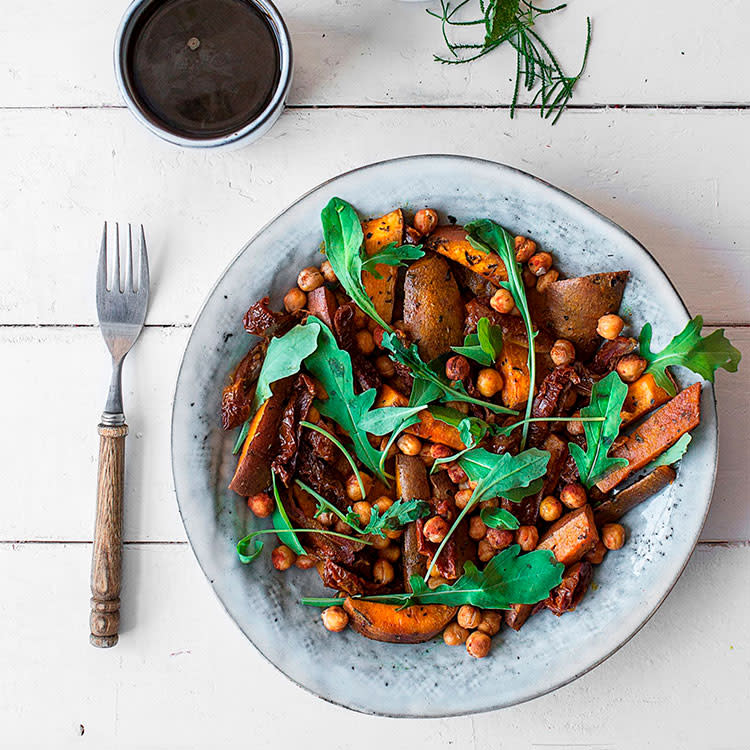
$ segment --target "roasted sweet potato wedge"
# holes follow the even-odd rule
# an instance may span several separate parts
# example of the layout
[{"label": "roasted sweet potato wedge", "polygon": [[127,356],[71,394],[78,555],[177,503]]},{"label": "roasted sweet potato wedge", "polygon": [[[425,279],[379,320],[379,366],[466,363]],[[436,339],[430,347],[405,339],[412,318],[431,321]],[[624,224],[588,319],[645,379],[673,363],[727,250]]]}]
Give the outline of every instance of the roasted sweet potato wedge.
[{"label": "roasted sweet potato wedge", "polygon": [[595,522],[600,527],[605,524],[617,521],[630,510],[660,491],[675,480],[676,471],[670,466],[659,466],[647,475],[621,491],[613,499],[602,502],[594,511]]},{"label": "roasted sweet potato wedge", "polygon": [[700,383],[695,383],[678,394],[642,423],[617,447],[611,451],[611,456],[628,459],[628,465],[616,469],[605,476],[596,485],[601,492],[605,493],[611,490],[627,477],[645,466],[677,441],[682,435],[696,427],[700,421],[700,401],[701,387]]},{"label": "roasted sweet potato wedge", "polygon": [[567,566],[579,561],[594,545],[599,538],[592,509],[588,504],[564,515],[550,527],[541,540],[537,548],[551,550],[557,561]]},{"label": "roasted sweet potato wedge", "polygon": [[652,375],[648,372],[629,385],[622,412],[623,426],[635,421],[649,412],[669,401],[670,397],[669,393],[657,385]]},{"label": "roasted sweet potato wedge", "polygon": [[429,640],[440,633],[456,614],[457,608],[440,605],[416,605],[401,609],[396,605],[346,598],[343,606],[349,616],[352,629],[370,639],[390,643],[421,643]]},{"label": "roasted sweet potato wedge", "polygon": [[466,238],[466,233],[462,225],[445,225],[437,227],[427,240],[426,247],[468,268],[492,282],[495,286],[499,286],[502,281],[508,281],[507,271],[501,258],[493,252],[486,254],[472,247]]},{"label": "roasted sweet potato wedge", "polygon": [[[378,279],[371,273],[364,271],[362,277],[363,284],[379,315],[387,322],[391,322],[393,313],[395,287],[398,269],[384,264],[377,264],[375,269],[382,278]],[[384,246],[394,242],[401,244],[403,240],[404,228],[404,221],[401,209],[397,209],[381,217],[363,222],[364,242],[365,249],[368,255],[372,255]]]},{"label": "roasted sweet potato wedge", "polygon": [[528,366],[528,349],[506,340],[503,345],[500,357],[497,366],[503,377],[504,384],[501,394],[502,402],[506,407],[515,409],[526,403],[530,388],[530,378]]}]

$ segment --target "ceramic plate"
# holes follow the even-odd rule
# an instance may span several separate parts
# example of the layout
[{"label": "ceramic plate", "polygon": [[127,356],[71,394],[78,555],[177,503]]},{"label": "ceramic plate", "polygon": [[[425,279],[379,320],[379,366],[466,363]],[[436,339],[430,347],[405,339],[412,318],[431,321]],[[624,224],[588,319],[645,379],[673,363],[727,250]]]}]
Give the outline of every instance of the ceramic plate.
[{"label": "ceramic plate", "polygon": [[500,164],[461,156],[425,155],[381,162],[340,175],[306,194],[264,228],[237,255],[209,295],[193,327],[177,382],[172,423],[172,459],[177,498],[189,540],[202,568],[227,611],[258,650],[290,679],[326,700],[359,711],[390,716],[433,717],[465,714],[510,706],[554,690],[593,668],[626,642],[648,620],[671,589],[690,557],[710,504],[717,454],[717,426],[713,388],[704,382],[701,422],[674,484],[626,516],[627,544],[595,569],[595,584],[576,611],[558,619],[547,610],[533,617],[518,633],[505,628],[494,640],[490,657],[480,661],[470,659],[463,648],[447,648],[439,640],[416,646],[382,644],[350,632],[334,635],[322,628],[319,610],[298,605],[300,595],[328,595],[316,574],[293,569],[281,575],[270,566],[269,542],[260,559],[248,567],[238,563],[234,543],[260,522],[250,515],[244,501],[226,489],[237,459],[230,454],[235,434],[224,434],[219,423],[220,393],[229,372],[252,342],[241,326],[248,305],[269,292],[276,307],[302,267],[320,261],[320,211],[331,197],[340,196],[353,204],[363,216],[378,216],[400,205],[412,211],[428,206],[463,223],[477,217],[492,217],[515,234],[527,235],[555,255],[555,262],[567,276],[625,269],[631,270],[622,309],[636,331],[647,321],[653,322],[656,348],[664,345],[689,319],[685,306],[657,262],[632,236],[581,202],[532,176]]}]

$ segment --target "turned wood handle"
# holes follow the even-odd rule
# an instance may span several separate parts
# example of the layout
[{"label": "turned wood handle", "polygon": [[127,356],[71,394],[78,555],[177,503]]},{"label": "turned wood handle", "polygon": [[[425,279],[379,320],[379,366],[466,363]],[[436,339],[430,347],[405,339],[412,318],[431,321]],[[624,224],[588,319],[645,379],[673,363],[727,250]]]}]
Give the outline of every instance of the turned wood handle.
[{"label": "turned wood handle", "polygon": [[90,642],[95,646],[105,648],[114,646],[118,640],[122,558],[122,524],[124,477],[125,436],[128,431],[127,425],[107,426],[101,424],[97,427],[100,439],[97,494],[97,507],[91,571],[91,585]]}]

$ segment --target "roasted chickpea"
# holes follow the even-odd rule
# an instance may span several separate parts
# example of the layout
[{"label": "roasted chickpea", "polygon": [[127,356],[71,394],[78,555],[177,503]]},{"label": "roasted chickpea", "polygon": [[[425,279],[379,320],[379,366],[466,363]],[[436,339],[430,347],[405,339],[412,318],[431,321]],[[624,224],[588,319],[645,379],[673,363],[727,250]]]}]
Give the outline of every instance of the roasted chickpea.
[{"label": "roasted chickpea", "polygon": [[421,459],[428,468],[432,466],[434,462],[434,459],[432,455],[431,448],[430,444],[428,443],[423,445],[420,451],[419,455]]},{"label": "roasted chickpea", "polygon": [[433,459],[444,458],[451,456],[454,452],[452,449],[445,445],[437,443],[429,444],[430,455]]},{"label": "roasted chickpea", "polygon": [[400,538],[403,534],[403,529],[386,529],[384,532],[386,536],[391,540],[395,540]]},{"label": "roasted chickpea", "polygon": [[[346,485],[346,491],[348,498],[354,502],[356,502],[363,499],[361,489],[358,481],[356,475],[352,474],[347,478]],[[365,497],[369,492],[372,485],[372,480],[370,476],[364,473],[360,472],[362,482],[365,492]]]},{"label": "roasted chickpea", "polygon": [[492,547],[493,552],[503,550],[512,544],[514,540],[514,535],[513,531],[506,529],[501,529],[489,528],[485,537],[485,541]]},{"label": "roasted chickpea", "polygon": [[575,360],[576,354],[573,343],[565,339],[558,339],[554,344],[550,352],[550,356],[553,362],[557,366],[562,366],[571,364]]},{"label": "roasted chickpea", "polygon": [[452,381],[459,381],[469,376],[470,372],[470,364],[467,358],[462,355],[456,355],[451,357],[446,361],[445,368],[445,373],[447,378]]},{"label": "roasted chickpea", "polygon": [[373,547],[377,550],[383,550],[390,545],[390,540],[386,537],[381,536],[378,534],[374,534],[369,537],[369,541],[371,542]]},{"label": "roasted chickpea", "polygon": [[499,313],[504,314],[509,314],[515,306],[515,302],[510,291],[504,288],[499,288],[493,295],[490,300],[490,306]]},{"label": "roasted chickpea", "polygon": [[487,532],[488,528],[478,515],[470,517],[469,526],[469,531],[468,531],[470,538],[478,541],[484,538]]},{"label": "roasted chickpea", "polygon": [[549,271],[552,265],[552,257],[550,253],[544,252],[539,252],[531,257],[528,262],[528,268],[534,276],[538,277],[543,275]]},{"label": "roasted chickpea", "polygon": [[247,503],[249,508],[255,516],[262,518],[268,517],[273,513],[275,504],[274,500],[266,493],[260,493],[248,498]]},{"label": "roasted chickpea", "polygon": [[449,477],[454,484],[459,484],[468,480],[468,477],[463,469],[457,463],[452,463],[447,465],[448,466],[447,471]]},{"label": "roasted chickpea", "polygon": [[422,448],[422,443],[418,438],[410,434],[403,434],[398,438],[397,443],[398,448],[404,455],[411,456],[415,456],[419,454]]},{"label": "roasted chickpea", "polygon": [[361,500],[353,503],[352,509],[357,515],[360,521],[360,525],[364,527],[369,523],[371,515],[372,506],[366,500]]},{"label": "roasted chickpea", "polygon": [[516,260],[520,263],[526,263],[537,252],[537,246],[534,241],[522,236],[516,236],[514,242],[514,246],[516,253]]},{"label": "roasted chickpea", "polygon": [[522,273],[522,277],[524,284],[526,288],[532,288],[536,286],[537,278],[535,274],[531,272],[528,268],[525,268]]},{"label": "roasted chickpea", "polygon": [[438,544],[443,541],[449,530],[449,525],[447,521],[440,516],[434,516],[425,523],[423,529],[424,536],[431,542]]},{"label": "roasted chickpea", "polygon": [[503,617],[500,611],[493,610],[484,610],[482,613],[482,618],[480,623],[477,627],[477,630],[486,634],[491,637],[497,634],[501,627]]},{"label": "roasted chickpea", "polygon": [[487,539],[483,539],[478,542],[477,551],[478,557],[481,562],[488,562],[496,553],[496,551]]},{"label": "roasted chickpea", "polygon": [[297,280],[297,284],[300,289],[305,292],[310,292],[320,287],[324,282],[324,277],[317,267],[310,266],[305,268],[300,271]]},{"label": "roasted chickpea", "polygon": [[392,564],[388,560],[380,558],[374,563],[372,571],[374,582],[382,584],[387,584],[393,581],[395,574]]},{"label": "roasted chickpea", "polygon": [[380,514],[385,512],[392,506],[394,501],[390,498],[386,496],[380,496],[372,505],[377,508]]},{"label": "roasted chickpea", "polygon": [[625,531],[623,525],[616,523],[604,525],[601,531],[601,541],[608,550],[618,550],[623,546],[625,539]]},{"label": "roasted chickpea", "polygon": [[538,544],[539,538],[538,530],[535,526],[527,525],[521,525],[516,531],[515,540],[523,552],[528,552],[534,550]]},{"label": "roasted chickpea", "polygon": [[344,630],[347,626],[349,621],[349,617],[343,608],[338,606],[331,606],[322,611],[321,618],[325,628],[332,632],[339,632]]},{"label": "roasted chickpea", "polygon": [[585,505],[588,500],[586,491],[582,484],[576,482],[565,485],[560,493],[560,501],[567,507],[571,509],[576,509]]},{"label": "roasted chickpea", "polygon": [[537,279],[536,289],[539,293],[544,294],[552,283],[558,280],[559,276],[559,271],[553,268],[552,268]]},{"label": "roasted chickpea", "polygon": [[423,235],[428,235],[435,229],[438,224],[438,215],[435,210],[427,208],[427,209],[418,210],[414,217],[414,228]]},{"label": "roasted chickpea", "polygon": [[617,315],[611,314],[600,317],[597,324],[597,333],[603,338],[609,340],[613,340],[619,336],[623,329],[624,325],[624,321]]},{"label": "roasted chickpea", "polygon": [[630,354],[621,358],[616,366],[616,370],[621,379],[626,383],[631,383],[640,378],[647,366],[647,361],[643,358],[635,354]]},{"label": "roasted chickpea", "polygon": [[[577,419],[573,419],[572,421],[566,422],[566,428],[567,432],[571,435],[584,435],[584,429],[583,422]],[[575,418],[580,416],[580,412],[577,411],[571,416]]]},{"label": "roasted chickpea", "polygon": [[303,291],[296,287],[294,287],[288,291],[284,298],[283,302],[286,310],[290,313],[296,312],[304,308],[307,304],[307,296]]},{"label": "roasted chickpea", "polygon": [[457,621],[460,626],[470,630],[475,629],[480,624],[482,617],[482,613],[480,609],[472,605],[467,605],[460,606],[457,616]]},{"label": "roasted chickpea", "polygon": [[[390,444],[392,445],[388,448],[387,459],[390,459],[397,455],[398,451],[396,444]],[[379,446],[379,450],[381,451],[385,450],[389,437],[385,435],[380,441]]]},{"label": "roasted chickpea", "polygon": [[379,355],[374,361],[375,366],[381,376],[388,378],[392,377],[395,373],[395,367],[393,361],[386,355]]},{"label": "roasted chickpea", "polygon": [[280,571],[284,571],[290,568],[294,563],[296,559],[295,553],[288,547],[284,545],[280,545],[272,551],[271,560],[274,568]]},{"label": "roasted chickpea", "polygon": [[542,519],[547,522],[552,522],[557,520],[562,514],[562,502],[553,496],[546,496],[541,502],[539,508],[539,513]]},{"label": "roasted chickpea", "polygon": [[498,498],[491,498],[484,500],[479,503],[479,510],[498,508],[499,504]]},{"label": "roasted chickpea", "polygon": [[471,499],[472,495],[472,490],[468,489],[462,489],[455,493],[454,500],[456,505],[459,510],[464,509]]},{"label": "roasted chickpea", "polygon": [[476,385],[480,394],[486,398],[491,398],[503,388],[503,379],[501,374],[493,368],[482,368],[478,375]]},{"label": "roasted chickpea", "polygon": [[317,516],[317,521],[324,526],[329,527],[335,524],[337,518],[334,513],[330,512],[324,512]]},{"label": "roasted chickpea", "polygon": [[590,563],[596,565],[601,564],[607,552],[607,547],[603,544],[601,540],[597,540],[595,544],[584,557],[585,560]]},{"label": "roasted chickpea", "polygon": [[491,637],[484,632],[476,631],[469,635],[466,642],[466,650],[473,658],[483,658],[488,655],[491,647]]},{"label": "roasted chickpea", "polygon": [[389,546],[385,547],[379,551],[379,556],[383,559],[388,561],[394,564],[400,558],[401,552],[400,547],[396,545],[389,544]]},{"label": "roasted chickpea", "polygon": [[333,283],[337,281],[337,278],[331,264],[327,259],[320,265],[320,271],[326,282]]},{"label": "roasted chickpea", "polygon": [[360,352],[364,355],[369,355],[374,351],[375,346],[372,334],[366,329],[359,329],[355,335],[355,342]]},{"label": "roasted chickpea", "polygon": [[432,574],[427,584],[430,589],[435,589],[442,585],[445,585],[449,583],[447,579],[441,576],[432,576]]},{"label": "roasted chickpea", "polygon": [[352,534],[353,530],[351,526],[340,519],[335,522],[334,530],[339,533],[348,534]]},{"label": "roasted chickpea", "polygon": [[307,570],[315,567],[317,563],[316,559],[308,555],[299,555],[294,563],[296,567],[302,570]]},{"label": "roasted chickpea", "polygon": [[404,233],[404,244],[411,245],[415,245],[420,243],[422,236],[414,227],[410,226],[406,226]]},{"label": "roasted chickpea", "polygon": [[464,644],[469,636],[469,631],[462,627],[456,622],[451,622],[445,629],[443,632],[443,639],[445,644],[449,646],[455,646]]}]

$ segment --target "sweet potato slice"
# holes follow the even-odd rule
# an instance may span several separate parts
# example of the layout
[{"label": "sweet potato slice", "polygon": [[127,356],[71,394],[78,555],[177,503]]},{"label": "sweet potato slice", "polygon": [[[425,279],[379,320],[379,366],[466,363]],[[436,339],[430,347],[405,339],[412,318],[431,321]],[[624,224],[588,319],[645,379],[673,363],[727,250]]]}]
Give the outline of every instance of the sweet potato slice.
[{"label": "sweet potato slice", "polygon": [[545,295],[538,295],[533,304],[535,311],[541,318],[541,322],[553,332],[556,338],[563,338],[571,341],[579,354],[587,357],[593,354],[601,341],[596,332],[598,319],[605,314],[614,313],[619,309],[629,271],[618,271],[556,281],[548,285]]},{"label": "sweet potato slice", "polygon": [[580,560],[594,545],[599,538],[598,532],[595,524],[593,511],[588,504],[568,513],[555,522],[545,534],[536,549],[546,549],[552,551],[557,561],[567,566]]},{"label": "sweet potato slice", "polygon": [[429,361],[449,350],[451,346],[463,344],[463,306],[458,286],[446,260],[438,255],[429,255],[413,263],[406,272],[404,283],[404,312],[403,316],[406,332],[417,345],[422,359]]},{"label": "sweet potato slice", "polygon": [[528,349],[506,340],[503,345],[497,367],[503,376],[504,384],[501,393],[502,402],[506,407],[515,409],[526,403],[530,389],[530,377],[528,367]]},{"label": "sweet potato slice", "polygon": [[[426,501],[430,501],[430,487],[424,462],[417,456],[407,456],[399,453],[396,457],[396,487],[398,497],[404,500],[418,499]],[[411,591],[409,580],[412,575],[423,577],[426,572],[426,558],[418,552],[418,548],[415,522],[410,522],[404,530],[402,549],[402,562],[404,587],[406,591]]]},{"label": "sweet potato slice", "polygon": [[[362,275],[363,284],[379,315],[387,322],[391,322],[393,313],[395,285],[398,271],[397,267],[380,264],[376,264],[375,269],[382,278],[379,279],[370,272],[364,271]],[[365,249],[368,255],[372,255],[381,248],[393,242],[401,244],[403,240],[404,226],[403,214],[401,209],[397,209],[381,217],[363,222],[364,242]]]},{"label": "sweet potato slice", "polygon": [[647,475],[621,491],[612,499],[601,503],[594,511],[595,522],[600,527],[605,524],[617,521],[630,510],[660,491],[675,480],[676,471],[670,466],[659,466]]},{"label": "sweet potato slice", "polygon": [[633,422],[654,409],[669,401],[670,397],[668,392],[656,384],[652,374],[648,372],[629,385],[621,414],[623,421],[623,426]]},{"label": "sweet potato slice", "polygon": [[426,247],[468,268],[492,282],[495,286],[499,286],[502,281],[508,281],[507,271],[502,260],[496,253],[492,252],[486,254],[472,247],[466,237],[466,232],[462,225],[444,225],[436,228],[426,241]]},{"label": "sweet potato slice", "polygon": [[453,618],[458,608],[441,605],[415,605],[402,609],[397,605],[346,598],[343,606],[350,618],[351,627],[358,633],[368,638],[382,642],[411,644],[425,642],[438,635]]},{"label": "sweet potato slice", "polygon": [[307,302],[307,310],[313,315],[321,320],[332,330],[334,317],[338,304],[335,296],[326,286],[322,286],[308,293]]},{"label": "sweet potato slice", "polygon": [[628,464],[612,471],[597,483],[598,489],[606,494],[623,480],[649,463],[677,441],[682,435],[696,427],[700,421],[700,401],[701,387],[700,383],[695,383],[678,394],[642,423],[619,446],[612,450],[610,456],[628,459]]}]

